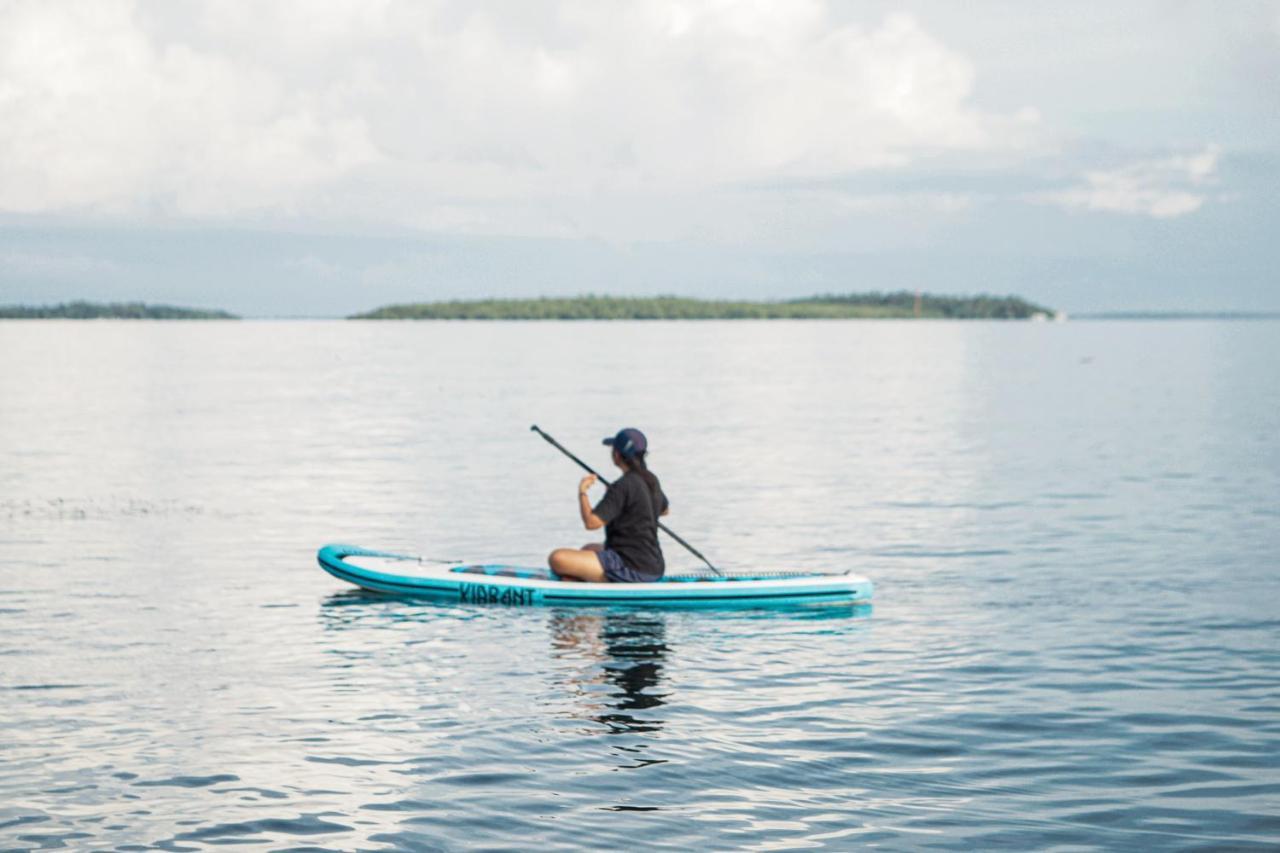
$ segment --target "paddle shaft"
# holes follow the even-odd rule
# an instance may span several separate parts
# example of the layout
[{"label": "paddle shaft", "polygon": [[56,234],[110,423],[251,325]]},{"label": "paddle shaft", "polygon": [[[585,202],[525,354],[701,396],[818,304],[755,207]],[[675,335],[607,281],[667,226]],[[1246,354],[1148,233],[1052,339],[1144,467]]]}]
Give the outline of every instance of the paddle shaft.
[{"label": "paddle shaft", "polygon": [[[558,442],[551,436],[540,429],[537,425],[532,425],[531,429],[590,474],[595,475],[599,481],[607,487],[610,482]],[[718,575],[724,576],[705,556],[681,537],[675,533],[659,520],[657,526],[708,566],[714,572]]]}]

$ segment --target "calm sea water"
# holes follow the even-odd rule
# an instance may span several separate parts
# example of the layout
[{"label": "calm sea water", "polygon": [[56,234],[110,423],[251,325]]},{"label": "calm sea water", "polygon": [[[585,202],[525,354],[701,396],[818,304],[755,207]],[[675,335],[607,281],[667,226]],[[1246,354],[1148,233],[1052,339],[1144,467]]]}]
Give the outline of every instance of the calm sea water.
[{"label": "calm sea water", "polygon": [[[954,848],[1273,849],[1280,839],[1280,330],[1278,322],[1001,324],[860,322],[485,324],[0,322],[0,849],[201,849],[232,843],[273,850],[676,848]],[[874,607],[805,613],[560,611],[441,606],[360,594],[316,568],[313,552],[325,541],[346,541],[443,557],[540,563],[552,547],[586,541],[575,516],[577,469],[527,430],[534,422],[603,468],[601,437],[629,424],[647,431],[677,531],[725,566],[857,570],[877,581]],[[670,566],[696,564],[668,544]]]}]

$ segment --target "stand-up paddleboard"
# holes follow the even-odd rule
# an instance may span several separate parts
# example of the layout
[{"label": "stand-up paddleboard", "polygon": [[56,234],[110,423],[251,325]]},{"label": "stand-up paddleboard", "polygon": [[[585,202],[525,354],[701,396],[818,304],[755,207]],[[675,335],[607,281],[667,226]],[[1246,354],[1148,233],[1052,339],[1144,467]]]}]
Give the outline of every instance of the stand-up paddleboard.
[{"label": "stand-up paddleboard", "polygon": [[323,569],[338,578],[365,589],[402,596],[420,597],[453,603],[523,606],[626,605],[669,608],[755,607],[848,604],[870,601],[874,585],[866,578],[850,574],[820,574],[808,572],[769,572],[721,576],[702,574],[674,574],[652,583],[590,583],[563,581],[545,569],[483,564],[471,565],[434,565],[414,556],[396,554],[331,543],[318,550],[318,562]]}]

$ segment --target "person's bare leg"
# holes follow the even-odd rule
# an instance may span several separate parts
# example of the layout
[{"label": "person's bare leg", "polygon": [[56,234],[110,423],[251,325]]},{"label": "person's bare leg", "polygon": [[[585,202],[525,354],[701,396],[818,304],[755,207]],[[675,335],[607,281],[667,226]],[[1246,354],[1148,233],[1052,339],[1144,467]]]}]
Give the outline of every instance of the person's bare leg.
[{"label": "person's bare leg", "polygon": [[599,543],[588,543],[583,546],[581,550],[594,552],[597,553],[603,550],[604,548],[603,544]]},{"label": "person's bare leg", "polygon": [[550,553],[548,560],[551,570],[563,580],[594,582],[603,582],[607,580],[598,556],[595,550],[559,548]]}]

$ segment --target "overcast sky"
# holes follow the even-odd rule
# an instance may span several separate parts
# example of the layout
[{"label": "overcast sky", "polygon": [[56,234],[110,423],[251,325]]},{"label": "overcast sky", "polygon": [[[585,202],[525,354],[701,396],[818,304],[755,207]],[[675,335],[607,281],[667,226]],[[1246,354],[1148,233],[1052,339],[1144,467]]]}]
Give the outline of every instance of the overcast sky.
[{"label": "overcast sky", "polygon": [[603,293],[775,298],[876,289],[1014,293],[1064,309],[1280,309],[1280,4],[1277,0],[1074,2],[847,2],[814,0],[411,2],[396,0],[297,0],[203,3],[180,0],[0,0],[0,303],[125,298],[221,307],[251,315],[336,315],[392,302],[492,296]]}]

